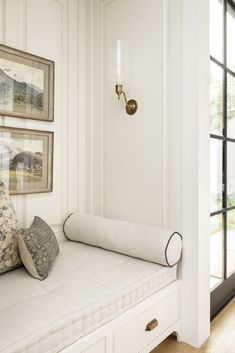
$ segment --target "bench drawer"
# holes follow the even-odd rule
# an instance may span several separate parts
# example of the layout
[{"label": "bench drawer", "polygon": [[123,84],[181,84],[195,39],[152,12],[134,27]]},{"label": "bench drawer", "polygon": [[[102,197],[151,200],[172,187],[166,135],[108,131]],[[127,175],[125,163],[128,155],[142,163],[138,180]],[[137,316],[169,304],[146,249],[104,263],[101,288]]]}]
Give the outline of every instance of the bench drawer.
[{"label": "bench drawer", "polygon": [[138,353],[163,332],[169,327],[177,321],[179,317],[179,290],[170,295],[154,306],[145,311],[140,315],[133,319],[128,323],[117,330],[114,334],[114,353],[121,353],[125,352],[132,353]]}]

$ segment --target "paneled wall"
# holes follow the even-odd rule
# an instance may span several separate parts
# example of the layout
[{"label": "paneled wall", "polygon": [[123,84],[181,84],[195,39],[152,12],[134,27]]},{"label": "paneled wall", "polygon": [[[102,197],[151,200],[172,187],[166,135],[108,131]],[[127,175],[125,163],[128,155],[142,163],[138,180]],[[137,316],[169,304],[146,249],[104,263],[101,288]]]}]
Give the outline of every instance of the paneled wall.
[{"label": "paneled wall", "polygon": [[[169,226],[182,232],[184,241],[182,272],[182,301],[181,305],[182,337],[187,342],[199,346],[209,334],[209,237],[208,220],[209,118],[208,102],[209,82],[206,78],[209,72],[208,19],[208,0],[76,0],[0,0],[0,42],[55,61],[55,123],[48,123],[0,116],[0,125],[55,131],[54,160],[54,189],[52,193],[17,196],[13,199],[21,226],[28,226],[35,215],[41,216],[59,232],[64,218],[70,212],[77,211],[161,226]],[[124,42],[125,77],[124,88],[128,98],[137,99],[139,107],[135,116],[131,117],[126,114],[123,99],[119,101],[115,93],[116,75],[116,45],[118,38]]]},{"label": "paneled wall", "polygon": [[[165,170],[167,159],[165,140],[166,134],[163,100],[163,64],[164,54],[163,31],[163,1],[149,0],[148,7],[142,0],[117,0],[113,1],[87,0],[0,0],[0,42],[55,61],[55,123],[50,123],[6,117],[0,117],[2,125],[55,131],[54,160],[54,189],[52,193],[18,196],[12,197],[21,226],[29,225],[35,213],[44,218],[53,226],[59,226],[69,212],[76,210],[151,224],[162,225],[166,223],[167,185],[167,174]],[[128,97],[137,99],[139,106],[138,111],[133,118],[126,115],[123,101],[118,101],[114,89],[116,82],[116,39],[122,39],[126,49],[125,56],[127,67],[125,74],[125,88]],[[124,14],[132,12],[131,17]]]},{"label": "paneled wall", "polygon": [[8,117],[0,117],[0,125],[54,131],[54,165],[53,192],[41,194],[21,195],[12,197],[21,226],[28,226],[35,215],[39,215],[55,228],[59,230],[65,216],[70,212],[78,209],[78,106],[78,10],[79,3],[75,0],[0,0],[0,43],[50,59],[55,61],[55,119],[53,123],[44,122]]},{"label": "paneled wall", "polygon": [[[167,159],[166,149],[164,148],[166,131],[163,102],[163,62],[164,56],[163,33],[163,14],[164,8],[163,1],[148,0],[148,4],[142,0],[122,0],[106,1],[95,0],[92,5],[100,10],[94,14],[96,29],[95,33],[100,32],[100,48],[95,47],[94,57],[98,58],[96,65],[96,72],[100,70],[101,87],[97,82],[96,94],[94,98],[95,108],[94,121],[96,125],[93,135],[98,133],[100,138],[93,141],[94,145],[93,154],[93,166],[97,159],[101,161],[101,170],[95,169],[93,173],[93,203],[98,204],[96,197],[100,198],[100,211],[105,217],[124,219],[137,222],[161,226],[166,222],[164,210],[167,200],[166,193],[167,175],[164,170]],[[118,101],[115,91],[116,78],[117,44],[118,39],[122,41],[123,49],[122,53],[123,63],[123,84],[128,99],[133,98],[138,101],[138,111],[132,118],[126,114],[123,97]],[[95,183],[95,177],[99,179],[99,184]],[[101,102],[101,107],[99,107],[99,98]],[[100,20],[96,20],[100,15]],[[96,213],[100,212],[96,208]],[[101,193],[96,192],[100,189]]]},{"label": "paneled wall", "polygon": [[[91,94],[93,105],[91,113],[90,136],[91,146],[89,158],[91,193],[87,205],[90,213],[100,213],[105,216],[161,226],[168,226],[181,232],[183,237],[182,285],[181,304],[181,336],[184,341],[199,347],[209,335],[209,207],[209,111],[208,107],[209,93],[209,0],[87,0],[90,4],[91,26],[90,46],[93,59],[91,66],[94,76]],[[134,117],[130,117],[126,114],[123,99],[119,101],[114,91],[116,82],[116,45],[118,38],[123,41],[125,48],[124,58],[126,67],[123,84],[128,98],[136,98],[140,108]]]}]

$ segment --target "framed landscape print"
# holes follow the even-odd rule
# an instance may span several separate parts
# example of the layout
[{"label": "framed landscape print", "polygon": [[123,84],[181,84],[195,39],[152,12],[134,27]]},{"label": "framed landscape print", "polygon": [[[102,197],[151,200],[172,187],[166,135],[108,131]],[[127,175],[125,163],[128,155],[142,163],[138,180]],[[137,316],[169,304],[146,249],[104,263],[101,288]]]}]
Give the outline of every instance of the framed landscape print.
[{"label": "framed landscape print", "polygon": [[0,180],[4,182],[8,187],[10,194],[15,195],[19,194],[36,193],[48,192],[52,191],[53,165],[53,132],[6,127],[0,126]]},{"label": "framed landscape print", "polygon": [[31,54],[29,54],[0,44],[0,115],[48,121],[54,121],[54,116],[54,62]]}]

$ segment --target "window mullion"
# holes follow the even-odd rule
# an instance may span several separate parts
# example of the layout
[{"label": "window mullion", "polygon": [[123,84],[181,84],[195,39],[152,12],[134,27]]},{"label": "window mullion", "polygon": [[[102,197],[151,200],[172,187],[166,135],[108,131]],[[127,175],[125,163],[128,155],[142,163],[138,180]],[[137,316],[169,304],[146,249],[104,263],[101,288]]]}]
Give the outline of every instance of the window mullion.
[{"label": "window mullion", "polygon": [[[227,2],[228,1],[224,0],[224,7],[223,5],[224,17],[223,29],[224,31],[223,36],[224,40],[223,47],[224,71],[223,94],[223,135],[224,139],[223,146],[223,209],[227,209],[228,206],[227,201]],[[225,212],[223,218],[224,240],[223,245],[224,279],[228,278],[227,277],[227,212]]]}]

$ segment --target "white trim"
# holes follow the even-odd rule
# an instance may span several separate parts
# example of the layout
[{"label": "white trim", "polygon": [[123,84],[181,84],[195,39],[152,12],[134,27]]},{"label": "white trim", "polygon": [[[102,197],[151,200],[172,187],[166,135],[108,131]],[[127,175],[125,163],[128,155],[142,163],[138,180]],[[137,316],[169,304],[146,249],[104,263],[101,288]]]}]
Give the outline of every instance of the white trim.
[{"label": "white trim", "polygon": [[78,13],[78,2],[75,0],[69,0],[67,4],[68,9],[67,12],[67,38],[66,36],[67,48],[63,51],[67,53],[66,57],[67,65],[67,78],[68,96],[67,119],[63,119],[65,130],[67,129],[67,134],[66,138],[67,144],[67,184],[64,185],[64,197],[67,197],[66,211],[63,211],[63,215],[67,215],[78,210],[78,153],[78,124],[79,126],[78,117],[78,103],[77,99],[78,95],[78,81],[76,78],[78,74],[78,41],[77,43],[78,27],[77,19]]},{"label": "white trim", "polygon": [[104,6],[109,5],[116,0],[91,0],[87,3],[86,14],[88,17],[86,28],[87,48],[89,56],[86,61],[86,70],[89,70],[89,80],[87,90],[89,98],[86,102],[87,117],[86,134],[86,162],[87,178],[88,182],[86,186],[86,211],[92,214],[103,215],[104,199],[103,191],[104,189],[104,162],[103,129],[103,98],[103,16]]},{"label": "white trim", "polygon": [[[22,2],[18,0],[17,7],[17,25],[18,29],[17,38],[17,48],[27,51],[28,45],[28,0],[23,0]],[[16,196],[17,200],[17,206],[18,214],[20,214],[20,219],[24,221],[23,225],[25,226],[27,222],[27,195],[22,195],[19,197]],[[23,127],[27,128],[27,120],[23,118],[24,122],[23,120],[21,127]]]},{"label": "white trim", "polygon": [[[1,17],[0,24],[1,24],[0,31],[0,39],[1,43],[5,44],[6,42],[6,0],[0,0],[0,13]],[[0,124],[4,126],[5,121],[5,117],[1,115],[0,118]]]},{"label": "white trim", "polygon": [[90,101],[89,105],[90,113],[90,118],[89,120],[90,124],[89,129],[90,133],[89,138],[90,136],[90,145],[89,172],[90,176],[89,185],[89,213],[92,214],[94,213],[94,196],[93,198],[94,192],[93,186],[94,164],[94,117],[95,119],[94,110],[94,101],[95,97],[94,90],[94,64],[95,66],[94,48],[94,1],[91,1],[89,10],[90,10],[89,16],[90,20],[90,37],[90,42],[89,54],[90,64],[89,70],[90,80],[89,85],[90,89],[89,94]]},{"label": "white trim", "polygon": [[162,13],[163,20],[163,53],[162,57],[163,69],[162,76],[163,88],[163,102],[162,123],[163,147],[162,145],[163,155],[163,160],[162,181],[163,185],[162,192],[162,226],[167,228],[169,225],[169,219],[168,221],[169,213],[169,202],[168,198],[169,188],[169,165],[168,147],[169,143],[168,138],[169,140],[168,123],[168,103],[169,105],[168,98],[168,0],[166,1],[162,0],[163,14]]},{"label": "white trim", "polygon": [[85,143],[86,147],[86,151],[85,155],[86,161],[86,183],[85,187],[86,193],[85,199],[86,197],[85,207],[87,213],[92,213],[93,205],[93,182],[92,178],[93,170],[93,149],[92,151],[93,143],[93,121],[95,117],[93,114],[94,108],[94,97],[93,92],[94,82],[93,61],[95,61],[93,54],[94,47],[93,38],[93,0],[87,0],[86,3],[86,15],[85,13],[86,19],[85,26],[86,48],[85,47],[86,55],[86,64],[85,68],[86,76],[86,95],[85,99],[86,109],[86,139]]},{"label": "white trim", "polygon": [[105,176],[104,169],[104,79],[103,81],[104,73],[103,63],[104,59],[104,42],[103,38],[104,32],[104,6],[106,6],[117,0],[100,0],[101,7],[100,18],[100,28],[101,48],[100,46],[101,60],[101,216],[104,216],[105,211],[104,208],[105,207],[104,202],[104,174]]},{"label": "white trim", "polygon": [[210,335],[210,299],[209,276],[209,182],[209,131],[209,59],[209,0],[182,0],[182,66],[183,70],[182,81],[182,156],[183,160],[182,171],[182,231],[184,242],[182,275],[183,279],[182,284],[182,333],[184,342],[199,347]]},{"label": "white trim", "polygon": [[[3,19],[4,45],[14,46],[22,50],[27,50],[27,44],[28,40],[27,33],[27,0],[20,2],[17,0],[17,6],[12,2],[3,1],[3,8],[4,12],[3,15],[4,21]],[[12,196],[12,201],[13,199],[15,209],[19,219],[21,220],[21,226],[25,226],[26,224],[27,195],[19,195],[17,196]],[[2,118],[2,125],[13,126],[19,126],[23,128],[27,128],[27,120],[25,119],[21,120],[16,118],[10,118],[6,116]],[[7,20],[11,17],[13,13],[16,23],[15,32],[8,33],[10,27]]]},{"label": "white trim", "polygon": [[78,62],[79,66],[77,79],[78,81],[78,114],[79,118],[78,129],[78,208],[79,212],[84,213],[86,210],[86,145],[86,82],[86,73],[85,69],[86,65],[86,36],[85,38],[86,30],[85,32],[86,24],[86,0],[79,0],[78,19]]},{"label": "white trim", "polygon": [[105,5],[106,6],[110,5],[118,0],[100,0],[102,4],[103,7]]},{"label": "white trim", "polygon": [[1,42],[4,44],[6,44],[6,0],[1,0],[0,5],[0,14],[2,14],[2,18],[1,23],[2,23],[2,27]]},{"label": "white trim", "polygon": [[92,125],[91,142],[91,157],[92,165],[90,169],[91,171],[91,180],[92,184],[91,189],[91,214],[102,215],[102,201],[103,177],[102,173],[103,159],[102,153],[103,129],[103,124],[102,120],[103,116],[102,97],[102,56],[101,17],[101,4],[100,0],[94,0],[92,10],[92,23],[91,27],[92,35],[92,50],[91,48],[92,56],[91,65],[93,74],[91,78],[91,87],[93,100],[92,109],[92,120],[91,127]]}]

